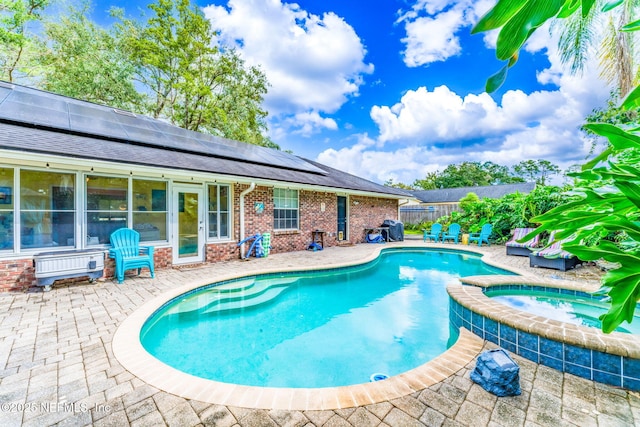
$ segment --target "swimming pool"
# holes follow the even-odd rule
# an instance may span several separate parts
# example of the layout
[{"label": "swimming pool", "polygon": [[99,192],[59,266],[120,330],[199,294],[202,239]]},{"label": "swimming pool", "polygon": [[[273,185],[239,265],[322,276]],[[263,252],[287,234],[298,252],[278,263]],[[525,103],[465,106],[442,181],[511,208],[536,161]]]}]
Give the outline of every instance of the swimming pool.
[{"label": "swimming pool", "polygon": [[[601,329],[602,325],[599,316],[604,314],[609,310],[609,305],[598,298],[588,294],[574,292],[573,294],[546,291],[542,290],[508,290],[496,288],[487,290],[486,295],[494,300],[509,306],[513,308],[559,321],[577,325],[587,326]],[[625,322],[615,330],[619,332],[627,333],[640,334],[640,316],[634,316],[634,321],[630,324]]]},{"label": "swimming pool", "polygon": [[460,277],[485,274],[514,274],[483,263],[478,255],[451,251],[394,249],[383,251],[379,258],[362,266],[323,271],[252,276],[204,287],[173,299],[154,314],[143,326],[140,336],[143,347],[161,361],[181,371],[200,377],[228,383],[267,387],[331,387],[367,382],[373,373],[396,375],[421,365],[445,351],[457,339],[457,330],[450,328],[445,286]]}]

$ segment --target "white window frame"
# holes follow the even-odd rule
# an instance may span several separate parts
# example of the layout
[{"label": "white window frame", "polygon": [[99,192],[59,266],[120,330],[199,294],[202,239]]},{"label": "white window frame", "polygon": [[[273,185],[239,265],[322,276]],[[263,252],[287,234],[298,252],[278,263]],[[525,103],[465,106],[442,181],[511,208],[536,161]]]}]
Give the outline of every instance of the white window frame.
[{"label": "white window frame", "polygon": [[[231,209],[233,202],[232,188],[230,184],[218,183],[208,183],[206,192],[207,204],[207,213],[206,217],[207,225],[207,241],[215,242],[220,241],[231,241],[233,233],[232,224],[232,209]],[[216,214],[217,221],[216,226],[218,231],[218,235],[214,237],[210,236],[211,225],[210,216],[213,212]],[[221,187],[227,187],[227,205],[224,210],[220,205],[220,191]],[[227,213],[227,222],[226,227],[228,235],[226,236],[221,236],[220,231],[222,228],[221,213]],[[211,187],[216,187],[216,206],[214,210],[211,209],[211,201],[209,200],[209,196]]]},{"label": "white window frame", "polygon": [[[299,230],[300,225],[299,194],[299,190],[295,190],[283,188],[274,188],[273,192],[274,212],[274,230],[282,231],[285,230]],[[291,218],[279,218],[275,215],[280,212],[293,212],[296,214]],[[287,221],[293,221],[295,218],[295,227],[288,226]]]}]

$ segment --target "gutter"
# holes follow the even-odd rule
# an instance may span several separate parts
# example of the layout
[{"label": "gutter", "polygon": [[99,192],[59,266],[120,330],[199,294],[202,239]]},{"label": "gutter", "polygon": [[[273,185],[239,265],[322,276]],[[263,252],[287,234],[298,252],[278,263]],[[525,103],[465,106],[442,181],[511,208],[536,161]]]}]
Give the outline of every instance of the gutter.
[{"label": "gutter", "polygon": [[[239,220],[240,234],[239,241],[242,242],[245,238],[245,203],[244,199],[245,195],[246,195],[254,190],[256,186],[256,182],[251,182],[248,188],[244,190],[240,193],[239,202],[240,216]],[[244,253],[244,243],[240,244],[241,259],[245,259]]]}]

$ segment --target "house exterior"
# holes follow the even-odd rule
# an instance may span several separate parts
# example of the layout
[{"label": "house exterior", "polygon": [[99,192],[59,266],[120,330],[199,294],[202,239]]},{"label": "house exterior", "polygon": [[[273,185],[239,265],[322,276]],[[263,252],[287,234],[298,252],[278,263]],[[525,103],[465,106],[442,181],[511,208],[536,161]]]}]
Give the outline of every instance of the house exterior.
[{"label": "house exterior", "polygon": [[[242,255],[238,243],[256,233],[271,233],[271,253],[304,250],[310,244],[313,230],[323,230],[325,247],[363,242],[365,227],[378,226],[386,219],[398,219],[399,203],[411,195],[284,152],[181,129],[158,120],[17,85],[0,82],[0,290],[24,289],[35,284],[33,257],[41,252],[98,249],[108,253],[110,234],[118,228],[129,227],[139,231],[143,244],[155,246],[155,268],[236,259]],[[113,261],[106,258],[104,276],[113,276]]]},{"label": "house exterior", "polygon": [[475,193],[480,199],[487,198],[500,198],[506,195],[518,192],[523,194],[527,194],[534,190],[536,185],[535,183],[518,183],[513,184],[451,188],[430,190],[417,190],[409,191],[415,198],[419,200],[419,204],[409,204],[401,208],[400,213],[401,221],[408,223],[416,224],[427,221],[434,221],[443,216],[451,214],[451,212],[460,210],[458,201],[470,193]]}]

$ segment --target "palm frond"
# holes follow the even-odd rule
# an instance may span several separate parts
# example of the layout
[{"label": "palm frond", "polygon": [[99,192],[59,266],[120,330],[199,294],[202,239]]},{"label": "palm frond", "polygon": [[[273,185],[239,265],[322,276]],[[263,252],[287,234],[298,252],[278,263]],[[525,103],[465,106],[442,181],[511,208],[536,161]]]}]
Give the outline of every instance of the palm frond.
[{"label": "palm frond", "polygon": [[620,92],[620,97],[624,97],[637,83],[637,62],[634,57],[634,34],[618,30],[626,24],[633,10],[624,8],[616,23],[616,18],[610,16],[606,27],[606,31],[601,43],[598,55],[601,77],[610,84],[615,84]]},{"label": "palm frond", "polygon": [[569,65],[572,74],[581,74],[588,59],[588,52],[593,43],[595,35],[593,29],[594,27],[593,22],[596,17],[595,8],[592,8],[588,15],[585,17],[578,13],[574,14],[567,18],[556,22],[551,31],[554,31],[558,28],[560,32],[560,36],[558,45],[559,49],[561,62],[566,65]]}]

